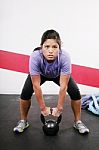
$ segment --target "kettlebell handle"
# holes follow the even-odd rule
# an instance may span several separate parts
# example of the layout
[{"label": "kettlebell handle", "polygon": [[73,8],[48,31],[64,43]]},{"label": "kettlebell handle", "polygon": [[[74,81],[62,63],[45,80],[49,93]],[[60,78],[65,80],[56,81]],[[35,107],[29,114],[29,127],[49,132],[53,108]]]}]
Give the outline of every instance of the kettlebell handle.
[{"label": "kettlebell handle", "polygon": [[61,122],[62,118],[62,114],[60,114],[60,115],[57,119],[57,124],[59,124]]},{"label": "kettlebell handle", "polygon": [[45,124],[45,118],[43,114],[42,115],[41,113],[40,118],[43,124]]},{"label": "kettlebell handle", "polygon": [[[45,122],[45,118],[43,114],[41,114],[40,117],[43,124],[45,124],[46,120]],[[58,125],[60,123],[62,118],[62,114],[60,114],[59,118],[58,116],[56,123],[57,122]]]}]

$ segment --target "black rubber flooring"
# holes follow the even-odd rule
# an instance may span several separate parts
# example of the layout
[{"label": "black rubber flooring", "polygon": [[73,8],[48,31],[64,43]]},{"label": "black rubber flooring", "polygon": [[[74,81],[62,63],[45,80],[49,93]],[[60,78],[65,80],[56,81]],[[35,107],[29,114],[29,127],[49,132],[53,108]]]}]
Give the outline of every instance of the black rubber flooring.
[{"label": "black rubber flooring", "polygon": [[[89,127],[90,131],[91,132],[87,135],[80,135],[73,127],[73,114],[70,105],[70,100],[68,96],[66,99],[66,104],[65,102],[62,118],[62,120],[60,124],[60,128],[59,132],[57,136],[45,136],[43,133],[42,128],[42,124],[40,118],[40,111],[34,95],[32,98],[32,104],[29,113],[28,117],[28,121],[30,124],[29,128],[23,133],[19,134],[17,134],[13,133],[13,129],[19,119],[20,119],[19,114],[19,95],[0,95],[0,150],[99,150],[99,117],[94,115],[86,110],[82,110],[82,119],[85,124]],[[44,95],[45,100],[47,105],[53,107],[57,106],[56,105],[58,95]]]}]

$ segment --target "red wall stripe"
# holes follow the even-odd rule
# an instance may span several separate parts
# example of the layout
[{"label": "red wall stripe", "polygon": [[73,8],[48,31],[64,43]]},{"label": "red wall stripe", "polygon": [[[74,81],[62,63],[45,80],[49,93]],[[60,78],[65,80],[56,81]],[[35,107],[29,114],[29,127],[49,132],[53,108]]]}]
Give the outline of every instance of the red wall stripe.
[{"label": "red wall stripe", "polygon": [[9,52],[1,50],[0,53],[0,68],[11,70],[24,73],[28,73],[29,67],[28,69],[29,57],[28,55],[19,54],[11,52]]},{"label": "red wall stripe", "polygon": [[77,83],[89,86],[98,87],[99,87],[99,69],[92,68],[78,65],[73,64],[72,67],[73,72],[72,70],[72,72],[73,76]]},{"label": "red wall stripe", "polygon": [[[2,50],[0,50],[0,68],[1,68],[14,71],[25,73],[28,73],[29,71],[28,64],[29,66],[29,57],[28,55],[20,54],[15,53]],[[72,64],[72,75],[76,81],[77,83],[81,84],[95,87],[99,87],[99,69],[92,68],[84,66],[83,66]]]}]

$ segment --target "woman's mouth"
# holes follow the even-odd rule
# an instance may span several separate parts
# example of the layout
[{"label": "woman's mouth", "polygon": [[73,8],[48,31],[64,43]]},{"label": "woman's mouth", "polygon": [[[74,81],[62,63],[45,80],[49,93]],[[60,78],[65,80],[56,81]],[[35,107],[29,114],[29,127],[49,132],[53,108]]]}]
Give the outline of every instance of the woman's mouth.
[{"label": "woman's mouth", "polygon": [[53,57],[53,55],[48,55],[48,57]]}]

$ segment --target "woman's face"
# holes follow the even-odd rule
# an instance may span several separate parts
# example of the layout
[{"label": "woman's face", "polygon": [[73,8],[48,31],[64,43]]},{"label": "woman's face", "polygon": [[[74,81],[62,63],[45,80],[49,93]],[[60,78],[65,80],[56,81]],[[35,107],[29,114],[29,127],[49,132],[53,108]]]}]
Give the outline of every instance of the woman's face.
[{"label": "woman's face", "polygon": [[47,39],[43,44],[41,47],[42,47],[42,50],[44,57],[47,59],[45,60],[52,61],[58,56],[59,52],[59,45],[56,41],[55,39]]}]

